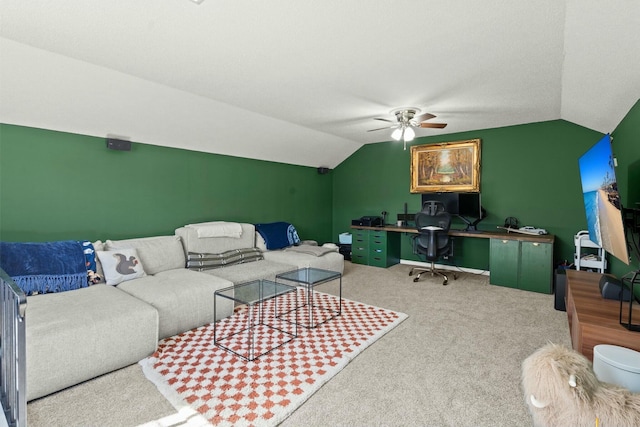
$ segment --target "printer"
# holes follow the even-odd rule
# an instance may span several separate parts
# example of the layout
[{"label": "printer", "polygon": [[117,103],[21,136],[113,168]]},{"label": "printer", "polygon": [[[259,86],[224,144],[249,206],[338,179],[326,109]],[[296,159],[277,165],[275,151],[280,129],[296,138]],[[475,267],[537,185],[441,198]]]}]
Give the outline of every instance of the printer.
[{"label": "printer", "polygon": [[383,226],[383,224],[382,217],[378,216],[364,216],[358,219],[353,219],[351,225],[354,226],[366,226],[370,227]]}]

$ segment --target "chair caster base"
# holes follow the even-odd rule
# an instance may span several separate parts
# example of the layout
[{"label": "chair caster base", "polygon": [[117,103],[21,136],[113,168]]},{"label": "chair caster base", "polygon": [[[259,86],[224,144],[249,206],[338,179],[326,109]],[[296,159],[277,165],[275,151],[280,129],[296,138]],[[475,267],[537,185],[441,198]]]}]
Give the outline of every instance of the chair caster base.
[{"label": "chair caster base", "polygon": [[[448,277],[443,275],[444,279],[445,279],[443,283],[443,287],[444,286],[448,285]],[[457,274],[455,273],[453,273],[453,279],[456,280],[457,280]]]},{"label": "chair caster base", "polygon": [[[445,274],[441,271],[433,269],[434,270],[428,270],[420,271],[417,275],[413,280],[413,282],[419,282],[420,278],[423,273],[431,273],[431,276],[435,276],[437,274],[442,276],[444,280],[442,284],[444,286],[448,285],[448,275]],[[451,273],[453,276],[453,280],[457,280],[458,277],[456,273]],[[415,273],[413,268],[410,272],[409,270],[409,276],[411,276]]]}]

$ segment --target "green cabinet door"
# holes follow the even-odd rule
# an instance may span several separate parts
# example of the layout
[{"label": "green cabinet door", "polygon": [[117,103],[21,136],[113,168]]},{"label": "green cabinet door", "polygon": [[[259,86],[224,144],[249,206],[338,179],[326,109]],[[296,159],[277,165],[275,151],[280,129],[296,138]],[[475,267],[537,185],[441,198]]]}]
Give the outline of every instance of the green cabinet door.
[{"label": "green cabinet door", "polygon": [[399,263],[401,258],[401,233],[393,232],[385,232],[386,236],[386,263],[385,268]]},{"label": "green cabinet door", "polygon": [[352,234],[352,262],[358,264],[369,265],[369,230],[355,229]]},{"label": "green cabinet door", "polygon": [[518,284],[519,260],[519,252],[520,248],[519,241],[515,240],[499,239],[495,238],[490,241],[490,283],[496,285],[517,288]]},{"label": "green cabinet door", "polygon": [[388,232],[384,230],[366,229],[354,229],[352,236],[352,262],[354,263],[385,268],[400,262],[400,249],[401,237],[400,233],[394,232]]},{"label": "green cabinet door", "polygon": [[369,234],[369,265],[379,267],[387,267],[387,234],[385,231],[375,230],[371,230]]},{"label": "green cabinet door", "polygon": [[553,254],[553,249],[551,244],[545,243],[521,241],[520,255],[521,259],[520,263],[519,288],[525,290],[539,292],[548,294],[552,292]]},{"label": "green cabinet door", "polygon": [[548,294],[552,292],[553,256],[553,245],[549,243],[493,238],[490,244],[490,283],[492,284]]}]

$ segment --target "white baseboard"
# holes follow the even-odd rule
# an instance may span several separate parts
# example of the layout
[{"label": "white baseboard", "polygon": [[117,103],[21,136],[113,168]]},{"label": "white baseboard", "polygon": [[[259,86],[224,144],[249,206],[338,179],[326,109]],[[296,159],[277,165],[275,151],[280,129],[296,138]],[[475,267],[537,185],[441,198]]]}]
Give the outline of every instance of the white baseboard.
[{"label": "white baseboard", "polygon": [[[434,264],[437,269],[452,271],[458,271],[489,276],[489,271],[487,270],[469,269],[471,268],[460,267],[449,265],[438,264]],[[423,262],[410,260],[401,259],[400,264],[410,265],[420,267],[429,268],[431,264]]]}]

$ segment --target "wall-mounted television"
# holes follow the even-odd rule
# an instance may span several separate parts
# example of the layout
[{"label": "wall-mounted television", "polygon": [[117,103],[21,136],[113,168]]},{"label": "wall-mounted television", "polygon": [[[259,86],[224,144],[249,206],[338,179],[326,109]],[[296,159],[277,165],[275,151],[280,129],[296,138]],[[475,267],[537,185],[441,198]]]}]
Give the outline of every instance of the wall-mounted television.
[{"label": "wall-mounted television", "polygon": [[611,138],[608,133],[597,142],[579,158],[579,168],[583,194],[583,198],[590,240],[599,245],[606,251],[628,265],[629,259],[622,213],[615,171],[615,163],[611,143]]}]

